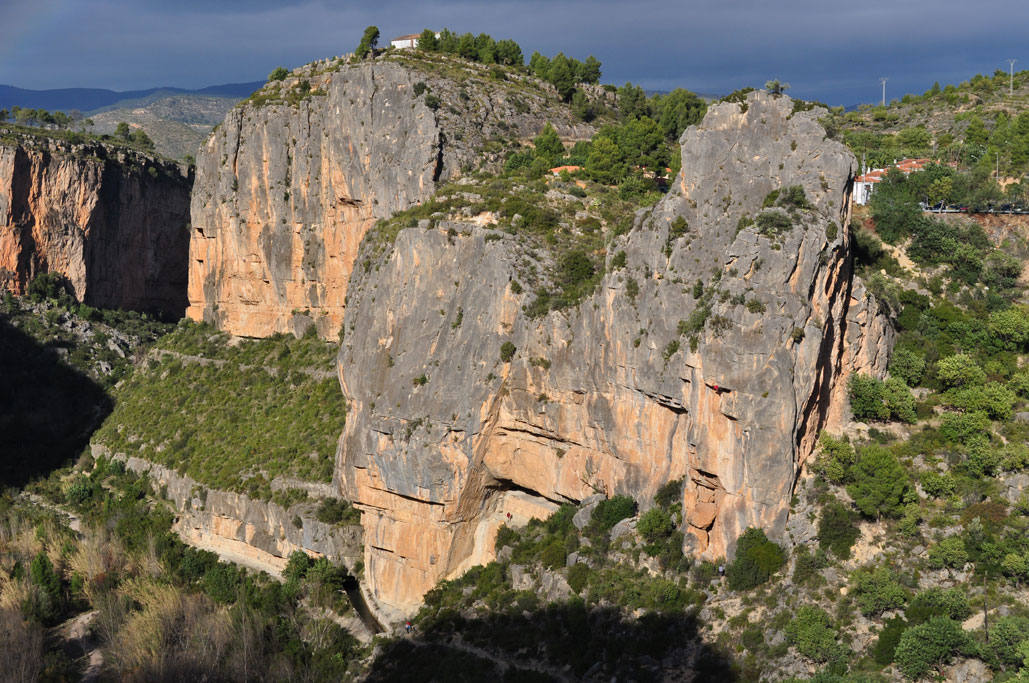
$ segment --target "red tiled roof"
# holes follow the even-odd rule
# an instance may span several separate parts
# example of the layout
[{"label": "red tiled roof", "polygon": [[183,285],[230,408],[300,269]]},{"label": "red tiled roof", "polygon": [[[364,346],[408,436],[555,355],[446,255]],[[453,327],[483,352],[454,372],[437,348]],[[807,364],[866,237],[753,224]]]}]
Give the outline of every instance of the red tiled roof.
[{"label": "red tiled roof", "polygon": [[[933,161],[927,158],[918,158],[916,159],[904,159],[893,164],[897,169],[906,174],[922,170]],[[888,168],[870,170],[864,174],[857,177],[855,182],[879,183],[884,177],[890,168]],[[950,162],[949,166],[956,167],[956,163]]]}]

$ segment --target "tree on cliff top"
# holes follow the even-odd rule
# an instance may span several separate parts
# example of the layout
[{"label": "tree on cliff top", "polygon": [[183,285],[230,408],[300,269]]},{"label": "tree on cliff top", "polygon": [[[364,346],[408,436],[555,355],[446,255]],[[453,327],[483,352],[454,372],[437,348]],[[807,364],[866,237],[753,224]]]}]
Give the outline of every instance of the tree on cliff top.
[{"label": "tree on cliff top", "polygon": [[363,35],[361,41],[355,51],[355,56],[360,59],[364,58],[377,47],[378,40],[380,36],[380,32],[377,26],[368,26],[365,30]]},{"label": "tree on cliff top", "polygon": [[767,81],[764,88],[774,95],[782,95],[786,90],[790,88],[790,84],[781,82],[775,79]]}]

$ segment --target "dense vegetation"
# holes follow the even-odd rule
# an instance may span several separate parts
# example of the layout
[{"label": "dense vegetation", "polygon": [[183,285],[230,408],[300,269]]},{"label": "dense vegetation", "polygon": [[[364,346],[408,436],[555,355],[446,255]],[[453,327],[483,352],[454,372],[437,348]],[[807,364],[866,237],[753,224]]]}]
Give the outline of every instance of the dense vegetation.
[{"label": "dense vegetation", "polygon": [[162,338],[145,364],[114,391],[115,410],[92,439],[116,454],[135,455],[182,472],[207,485],[266,499],[272,496],[271,482],[277,477],[327,482],[331,480],[336,443],[344,422],[344,404],[334,369],[336,346],[309,335],[299,340],[285,335],[230,344],[228,336],[204,325],[181,321],[174,331]]},{"label": "dense vegetation", "polygon": [[955,162],[983,174],[998,170],[1004,175],[1020,178],[1029,168],[1029,115],[1024,108],[1029,96],[1029,71],[1016,72],[1011,80],[1008,73],[997,71],[992,76],[978,75],[961,84],[942,87],[936,84],[922,95],[909,94],[884,106],[863,105],[850,113],[836,108],[828,122],[830,127],[840,131],[844,140],[869,167],[882,167],[905,157],[929,157]]},{"label": "dense vegetation", "polygon": [[[1017,227],[992,228],[924,215],[918,201],[984,207],[1025,198],[1022,183],[997,184],[988,169],[1021,175],[1029,161],[1029,118],[1009,111],[1005,74],[848,114],[836,110],[826,120],[871,164],[930,153],[932,145],[959,166],[934,165],[910,176],[891,173],[851,228],[856,267],[898,332],[886,379],[855,374],[847,388],[855,423],[843,434],[824,434],[794,499],[788,536],[770,538],[760,529],[742,530],[731,558],[702,563],[684,553],[683,481],[668,482],[651,501],[620,496],[560,507],[550,518],[496,533],[497,561],[440,584],[427,594],[412,636],[386,639],[375,652],[360,646],[337,622],[353,614],[342,592],[349,570],[299,554],[292,556],[281,583],[245,572],[181,543],[170,531],[174,512],[160,494],[118,462],[84,456],[70,468],[101,419],[94,443],[172,467],[208,485],[269,499],[275,478],[328,482],[345,411],[334,372],[335,346],[311,337],[239,341],[192,322],[170,327],[141,316],[81,307],[57,277],[39,277],[25,300],[6,295],[0,310],[0,376],[20,393],[0,393],[0,446],[38,464],[50,473],[25,489],[35,500],[7,491],[0,500],[0,658],[23,678],[65,679],[82,673],[74,658],[44,644],[48,629],[90,611],[109,678],[320,679],[333,678],[483,680],[619,679],[699,676],[705,679],[814,678],[821,681],[912,680],[957,675],[946,668],[961,661],[1001,680],[1029,680],[1029,499],[1024,478],[1029,465],[1029,312],[1021,271],[1029,250]],[[549,125],[527,146],[510,149],[500,175],[473,174],[442,188],[430,201],[381,222],[371,231],[359,268],[372,269],[400,230],[422,227],[456,230],[462,219],[491,214],[486,240],[511,240],[523,255],[511,288],[531,317],[578,304],[606,272],[625,268],[626,253],[607,253],[612,239],[632,227],[635,211],[660,199],[667,169],[677,170],[677,136],[703,115],[705,104],[686,90],[650,99],[631,83],[591,99],[600,63],[534,55],[526,68],[517,43],[446,32],[423,34],[421,49],[501,69],[523,70],[551,83],[583,119],[607,118],[593,140],[567,148]],[[808,203],[802,191],[787,186],[770,194],[754,221],[760,233],[773,240]],[[679,323],[684,338],[704,325],[716,288],[699,281],[693,290],[699,315]],[[353,523],[356,512],[342,501],[326,500],[315,513],[325,523]],[[904,118],[965,104],[968,110],[922,127]],[[72,511],[82,521],[82,536],[71,532],[53,509]],[[275,95],[294,99],[315,94],[300,81]],[[378,30],[366,33],[359,57],[374,54]],[[504,363],[519,351],[508,341],[496,350]],[[5,473],[5,483],[24,483],[25,472]],[[282,83],[290,74],[277,68],[269,81]],[[689,230],[684,221],[671,229],[680,238]]]},{"label": "dense vegetation", "polygon": [[0,110],[0,141],[5,140],[17,141],[19,136],[50,137],[67,141],[73,144],[81,144],[87,142],[100,142],[125,146],[141,151],[150,153],[154,152],[154,143],[143,129],[130,127],[128,123],[120,122],[113,135],[95,135],[88,131],[94,125],[92,119],[84,119],[78,114],[67,114],[63,112],[52,112],[42,109],[23,109],[15,105],[11,111]]},{"label": "dense vegetation", "polygon": [[[170,530],[174,512],[151,488],[148,481],[124,470],[119,462],[85,459],[75,469],[59,470],[30,489],[46,502],[46,507],[32,506],[5,493],[0,499],[0,620],[6,637],[0,642],[0,660],[15,680],[73,680],[82,675],[89,651],[95,648],[103,654],[103,677],[120,680],[328,680],[353,675],[366,652],[334,619],[354,614],[342,589],[349,576],[348,569],[302,555],[292,557],[281,583],[263,574],[251,575],[208,552],[186,546]],[[82,622],[86,636],[47,636],[47,629],[69,619]],[[68,529],[66,516],[53,512],[58,504],[81,518],[81,534]]]}]

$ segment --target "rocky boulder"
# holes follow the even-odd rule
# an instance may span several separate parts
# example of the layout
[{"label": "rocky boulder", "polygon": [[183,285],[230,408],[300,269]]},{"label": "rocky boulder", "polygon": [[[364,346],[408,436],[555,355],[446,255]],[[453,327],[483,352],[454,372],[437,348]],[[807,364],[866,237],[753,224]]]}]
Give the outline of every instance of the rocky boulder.
[{"label": "rocky boulder", "polygon": [[[842,144],[826,138],[815,111],[804,111],[788,98],[755,93],[743,104],[719,103],[681,137],[683,168],[669,194],[608,249],[609,256],[624,250],[625,267],[610,266],[597,291],[576,308],[529,319],[523,308],[532,296],[510,286],[527,260],[546,258],[525,248],[522,240],[468,225],[461,230],[407,228],[371,267],[354,272],[338,369],[350,410],[336,460],[338,485],[364,511],[366,576],[379,604],[410,610],[436,581],[493,558],[494,521],[512,493],[549,502],[580,501],[596,493],[631,495],[645,506],[663,483],[684,476],[687,549],[708,559],[732,555],[736,538],[749,526],[763,527],[772,538],[783,538],[794,484],[820,430],[840,420],[846,411],[845,381],[855,370],[882,376],[891,344],[890,328],[860,283],[852,278],[848,229],[854,158]],[[517,349],[508,360],[499,351],[507,341]]]}]

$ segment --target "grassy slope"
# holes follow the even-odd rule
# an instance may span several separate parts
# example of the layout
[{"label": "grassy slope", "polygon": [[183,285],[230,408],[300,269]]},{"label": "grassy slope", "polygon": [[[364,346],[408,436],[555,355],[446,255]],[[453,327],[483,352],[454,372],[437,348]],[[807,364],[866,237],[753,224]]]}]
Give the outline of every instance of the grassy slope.
[{"label": "grassy slope", "polygon": [[336,442],[343,426],[345,407],[334,370],[336,346],[312,337],[301,339],[283,336],[260,340],[243,340],[230,345],[228,336],[205,326],[183,322],[157,345],[148,361],[114,392],[115,409],[93,439],[115,452],[141,457],[171,467],[215,488],[245,492],[260,499],[271,497],[270,481],[279,476],[326,482],[331,481]]}]

